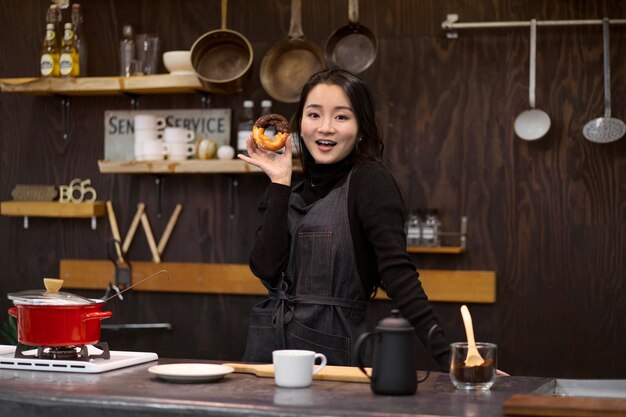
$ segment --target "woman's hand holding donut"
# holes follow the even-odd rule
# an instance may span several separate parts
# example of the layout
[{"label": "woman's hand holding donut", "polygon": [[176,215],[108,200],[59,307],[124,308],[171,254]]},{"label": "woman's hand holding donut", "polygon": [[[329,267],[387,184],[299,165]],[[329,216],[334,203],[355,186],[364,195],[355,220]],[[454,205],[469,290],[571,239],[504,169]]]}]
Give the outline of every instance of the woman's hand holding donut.
[{"label": "woman's hand holding donut", "polygon": [[292,167],[292,151],[291,136],[288,137],[285,143],[284,152],[280,153],[265,150],[259,147],[251,135],[246,142],[246,147],[248,152],[248,156],[241,154],[236,155],[241,159],[263,170],[272,182],[289,186],[291,185]]}]

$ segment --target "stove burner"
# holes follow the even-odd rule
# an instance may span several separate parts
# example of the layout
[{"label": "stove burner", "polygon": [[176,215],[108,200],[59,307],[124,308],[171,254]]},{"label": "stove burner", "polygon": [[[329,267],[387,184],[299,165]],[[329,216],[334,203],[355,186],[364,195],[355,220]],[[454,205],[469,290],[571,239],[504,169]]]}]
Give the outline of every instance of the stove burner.
[{"label": "stove burner", "polygon": [[110,354],[108,344],[107,342],[102,342],[93,345],[91,345],[103,351],[101,354],[97,354],[89,355],[88,346],[51,347],[41,346],[37,347],[37,353],[34,355],[26,354],[23,352],[33,350],[33,347],[28,346],[18,343],[15,350],[15,358],[34,359],[67,360],[71,360],[88,361],[92,359],[110,359]]}]

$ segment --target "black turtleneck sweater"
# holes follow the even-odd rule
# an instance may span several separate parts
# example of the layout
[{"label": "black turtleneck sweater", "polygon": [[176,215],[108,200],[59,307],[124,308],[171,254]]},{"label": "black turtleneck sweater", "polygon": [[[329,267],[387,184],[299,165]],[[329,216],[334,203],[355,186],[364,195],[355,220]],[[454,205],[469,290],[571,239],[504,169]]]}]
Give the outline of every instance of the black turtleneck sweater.
[{"label": "black turtleneck sweater", "polygon": [[[348,195],[348,215],[358,271],[366,294],[372,294],[376,288],[382,284],[403,315],[413,325],[420,340],[426,345],[427,333],[432,325],[439,322],[435,315],[419,280],[416,268],[406,250],[406,237],[404,229],[405,216],[401,194],[390,172],[381,164],[373,162],[358,165],[351,177]],[[259,205],[259,209],[263,216],[263,222],[257,232],[255,244],[250,259],[250,266],[253,273],[268,284],[275,286],[287,264],[289,251],[288,206],[291,188],[283,185],[271,183]],[[353,165],[345,160],[336,164],[322,165],[310,164],[301,196],[307,205],[325,197],[330,191],[344,183]],[[433,357],[444,371],[449,371],[449,343],[443,331],[434,333],[432,345]]]}]

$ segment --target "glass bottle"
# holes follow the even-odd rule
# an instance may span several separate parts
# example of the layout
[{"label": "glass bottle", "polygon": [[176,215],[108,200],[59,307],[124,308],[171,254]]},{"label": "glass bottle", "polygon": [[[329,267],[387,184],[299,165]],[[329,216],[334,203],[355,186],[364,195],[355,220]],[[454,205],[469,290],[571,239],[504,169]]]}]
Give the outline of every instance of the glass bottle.
[{"label": "glass bottle", "polygon": [[422,225],[421,210],[417,209],[412,209],[407,220],[407,246],[420,246],[422,243]]},{"label": "glass bottle", "polygon": [[261,103],[261,116],[271,114],[272,112],[272,101],[270,100],[262,100]]},{"label": "glass bottle", "polygon": [[425,216],[422,229],[422,237],[423,245],[431,247],[436,246],[440,246],[440,222],[438,216],[438,209],[428,209]]},{"label": "glass bottle", "polygon": [[132,25],[125,25],[123,28],[123,39],[120,43],[120,75],[127,77],[131,75],[131,62],[136,59],[136,49],[134,37],[134,31]]},{"label": "glass bottle", "polygon": [[55,27],[54,23],[48,23],[46,26],[46,35],[43,41],[40,60],[40,74],[44,77],[59,77],[59,51],[57,39],[55,31]]},{"label": "glass bottle", "polygon": [[80,75],[79,57],[77,49],[74,43],[74,32],[72,24],[68,22],[65,24],[60,57],[60,75],[63,77],[74,77]]},{"label": "glass bottle", "polygon": [[81,76],[87,76],[87,44],[84,36],[83,21],[83,17],[80,3],[74,3],[72,6],[71,20],[74,28],[74,43],[78,52],[79,58],[79,67]]},{"label": "glass bottle", "polygon": [[245,100],[243,104],[243,111],[240,119],[238,123],[237,136],[237,152],[242,154],[247,155],[246,141],[252,133],[253,128],[255,121],[253,106],[254,108],[254,102],[251,100]]},{"label": "glass bottle", "polygon": [[51,4],[47,10],[46,21],[47,24],[53,24],[54,26],[55,35],[57,36],[57,43],[59,37],[62,37],[63,33],[63,28],[61,24],[62,20],[62,12],[57,4]]}]

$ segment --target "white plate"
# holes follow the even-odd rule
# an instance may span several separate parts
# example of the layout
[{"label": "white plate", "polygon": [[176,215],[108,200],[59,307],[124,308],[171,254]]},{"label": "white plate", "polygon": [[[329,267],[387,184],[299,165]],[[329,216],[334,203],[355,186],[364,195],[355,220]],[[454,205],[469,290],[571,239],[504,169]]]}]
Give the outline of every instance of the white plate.
[{"label": "white plate", "polygon": [[148,371],[163,379],[178,382],[190,382],[213,381],[218,380],[230,373],[234,372],[234,368],[227,366],[214,364],[196,363],[177,363],[175,364],[158,365],[149,368]]}]

